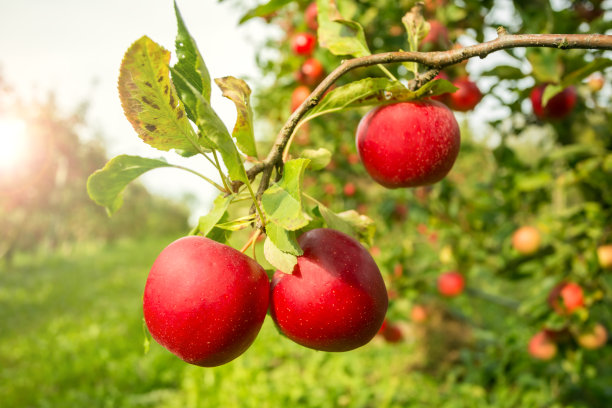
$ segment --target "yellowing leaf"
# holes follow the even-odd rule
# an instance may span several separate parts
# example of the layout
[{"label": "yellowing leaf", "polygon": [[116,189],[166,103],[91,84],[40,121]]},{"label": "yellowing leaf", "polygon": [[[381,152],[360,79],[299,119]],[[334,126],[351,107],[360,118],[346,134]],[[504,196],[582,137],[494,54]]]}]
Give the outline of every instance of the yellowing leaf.
[{"label": "yellowing leaf", "polygon": [[184,108],[169,77],[169,64],[170,53],[147,37],[144,36],[130,46],[125,55],[121,65],[119,80],[119,94],[125,115],[143,141],[155,148],[166,151],[173,149],[178,149],[188,152],[197,152],[198,138],[186,116]]}]

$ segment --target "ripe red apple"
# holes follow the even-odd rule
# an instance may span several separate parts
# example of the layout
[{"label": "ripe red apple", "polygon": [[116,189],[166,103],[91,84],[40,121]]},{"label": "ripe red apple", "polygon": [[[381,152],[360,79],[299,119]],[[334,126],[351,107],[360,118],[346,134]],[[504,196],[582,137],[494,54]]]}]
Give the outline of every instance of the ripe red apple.
[{"label": "ripe red apple", "polygon": [[563,286],[560,292],[560,296],[566,309],[567,313],[571,313],[580,307],[584,306],[584,295],[581,286],[573,282],[569,282]]},{"label": "ripe red apple", "polygon": [[553,119],[562,119],[568,116],[572,111],[576,103],[577,98],[577,94],[574,86],[569,86],[549,100],[546,106],[542,106],[542,97],[547,84],[541,84],[532,89],[530,96],[534,113],[540,120]]},{"label": "ripe red apple", "polygon": [[325,71],[323,66],[318,60],[313,58],[309,58],[304,62],[300,68],[296,73],[296,79],[301,83],[310,86],[316,86],[323,79],[325,75]]},{"label": "ripe red apple", "polygon": [[580,346],[587,349],[597,349],[603,347],[606,343],[608,339],[608,335],[607,331],[603,325],[598,323],[588,330],[580,333],[577,338],[577,341]]},{"label": "ripe red apple", "polygon": [[422,39],[419,47],[422,51],[426,51],[443,50],[448,48],[450,44],[448,29],[440,22],[436,20],[429,20],[430,29],[427,35]]},{"label": "ripe red apple", "polygon": [[311,2],[307,7],[305,11],[304,16],[305,21],[308,28],[314,31],[317,31],[318,27],[317,14],[317,6],[316,2]]},{"label": "ripe red apple", "polygon": [[612,244],[607,244],[609,245],[604,245],[597,248],[597,254],[599,265],[604,269],[612,269]]},{"label": "ripe red apple", "polygon": [[556,355],[557,351],[557,347],[556,343],[552,340],[545,330],[542,330],[534,335],[530,340],[528,347],[528,351],[531,356],[537,359],[546,360],[550,360]]},{"label": "ripe red apple", "polygon": [[401,330],[397,325],[390,323],[388,323],[385,328],[385,329],[382,333],[383,336],[387,343],[396,343],[400,342],[403,338],[403,334]]},{"label": "ripe red apple", "polygon": [[577,309],[584,306],[584,295],[581,286],[573,282],[561,282],[552,289],[548,297],[548,303],[559,315],[567,315],[572,313]]},{"label": "ripe red apple", "polygon": [[273,276],[270,309],[271,315],[281,332],[297,343],[310,348],[325,351],[346,351],[365,345],[376,335],[384,320],[388,304],[387,292],[380,272],[373,258],[361,244],[350,236],[332,229],[321,228],[308,231],[298,238],[298,242],[304,253],[299,258],[291,275],[278,271]]},{"label": "ripe red apple", "polygon": [[538,229],[532,226],[523,226],[518,229],[513,233],[512,240],[512,244],[515,250],[519,252],[520,254],[527,255],[535,253],[539,249],[541,242],[541,237],[540,233]]},{"label": "ripe red apple", "polygon": [[147,278],[143,300],[144,318],[152,337],[161,345],[188,363],[209,367],[221,365],[238,357],[252,344],[262,326],[268,306],[269,296],[269,281],[263,268],[253,259],[230,247],[204,237],[190,236],[176,240],[165,248],[156,259]]},{"label": "ripe red apple", "polygon": [[411,310],[411,320],[416,323],[422,323],[426,321],[427,319],[427,311],[425,307],[421,305],[414,305]]},{"label": "ripe red apple", "polygon": [[377,107],[368,112],[360,121],[356,134],[357,150],[365,168],[372,178],[380,184],[388,188],[411,187],[433,184],[445,177],[452,167],[460,149],[460,133],[458,123],[449,108],[439,102],[430,100],[399,103]]},{"label": "ripe red apple", "polygon": [[309,33],[298,33],[293,37],[291,45],[293,52],[298,55],[307,56],[311,55],[314,50],[316,46],[316,38],[313,34]]},{"label": "ripe red apple", "polygon": [[438,277],[437,284],[439,293],[447,297],[453,297],[458,295],[462,293],[465,285],[465,280],[463,276],[459,273],[455,271],[451,271],[442,274]]},{"label": "ripe red apple", "polygon": [[292,93],[291,98],[291,112],[295,111],[308,97],[312,91],[308,87],[304,85],[299,85],[301,86],[296,87]]},{"label": "ripe red apple", "polygon": [[474,109],[475,106],[479,103],[482,98],[482,94],[476,84],[466,77],[462,77],[452,81],[453,85],[458,88],[456,91],[447,95],[446,100],[450,108],[456,111],[466,112]]},{"label": "ripe red apple", "polygon": [[345,196],[350,197],[356,194],[356,188],[355,184],[351,182],[347,182],[344,186],[343,188],[343,192]]}]

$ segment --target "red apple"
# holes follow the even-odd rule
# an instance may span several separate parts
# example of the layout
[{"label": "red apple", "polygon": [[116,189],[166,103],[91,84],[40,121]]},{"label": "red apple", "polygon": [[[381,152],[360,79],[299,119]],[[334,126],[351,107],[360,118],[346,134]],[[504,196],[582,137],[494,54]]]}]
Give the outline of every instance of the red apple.
[{"label": "red apple", "polygon": [[318,27],[317,14],[317,6],[316,2],[311,2],[307,7],[305,11],[304,16],[305,21],[308,28],[314,31],[317,31]]},{"label": "red apple", "polygon": [[355,184],[351,182],[347,182],[344,186],[343,188],[343,192],[345,196],[350,197],[356,194],[356,188]]},{"label": "red apple", "polygon": [[599,323],[590,328],[590,329],[580,333],[577,338],[577,341],[580,346],[587,349],[596,349],[600,348],[605,345],[608,339],[608,335],[607,331],[603,325]]},{"label": "red apple", "polygon": [[414,305],[411,310],[411,320],[416,323],[422,323],[426,321],[427,319],[427,311],[425,307],[421,305]]},{"label": "red apple", "polygon": [[458,124],[452,112],[444,105],[436,101],[425,100],[400,103],[377,107],[368,112],[360,121],[356,134],[356,142],[359,155],[366,170],[375,181],[388,188],[411,187],[433,184],[445,177],[452,167],[460,149],[460,133]]},{"label": "red apple", "polygon": [[584,295],[581,286],[573,282],[561,282],[552,289],[548,297],[548,303],[559,315],[567,315],[572,313],[577,309],[584,306]]},{"label": "red apple", "polygon": [[251,258],[232,248],[204,237],[190,236],[175,240],[159,254],[152,267],[146,282],[143,300],[144,318],[152,337],[161,345],[188,363],[209,367],[221,365],[238,357],[252,344],[262,326],[268,306],[269,294],[269,281],[263,268]]},{"label": "red apple", "polygon": [[425,0],[424,4],[425,10],[431,13],[435,12],[437,8],[441,8],[445,6],[446,2],[446,0]]},{"label": "red apple", "polygon": [[529,354],[533,357],[537,359],[546,360],[550,360],[556,355],[557,351],[557,346],[555,342],[550,338],[546,331],[542,330],[534,335],[529,341],[528,350]]},{"label": "red apple", "polygon": [[612,244],[607,244],[609,245],[604,245],[597,248],[597,254],[599,265],[604,269],[612,269]]},{"label": "red apple", "polygon": [[309,33],[298,33],[293,37],[291,45],[293,52],[298,55],[307,56],[311,55],[314,50],[316,46],[316,38],[313,34]]},{"label": "red apple", "polygon": [[463,276],[459,273],[455,271],[452,271],[441,274],[438,278],[437,283],[438,290],[441,295],[448,297],[453,297],[458,295],[462,293],[465,285],[465,280]]},{"label": "red apple", "polygon": [[549,100],[546,106],[542,106],[542,97],[547,84],[541,84],[532,89],[530,96],[534,113],[540,120],[553,119],[562,119],[568,116],[572,111],[576,103],[577,98],[577,94],[574,86],[569,86]]},{"label": "red apple", "polygon": [[563,286],[560,292],[560,296],[563,301],[564,306],[567,313],[571,313],[580,307],[584,306],[584,295],[581,286],[573,282],[569,282]]},{"label": "red apple", "polygon": [[454,80],[453,85],[458,88],[455,92],[448,94],[446,100],[450,108],[457,111],[466,112],[472,110],[479,103],[482,98],[482,94],[476,84],[466,77],[462,77]]},{"label": "red apple", "polygon": [[532,254],[536,252],[539,248],[541,243],[541,237],[540,233],[538,229],[532,226],[523,226],[518,229],[513,233],[512,240],[512,244],[515,250],[521,254],[526,255]]},{"label": "red apple", "polygon": [[296,87],[292,93],[291,98],[291,110],[292,112],[296,110],[308,97],[312,91],[308,87],[304,85],[299,85],[301,86]]},{"label": "red apple", "polygon": [[440,22],[436,20],[429,20],[430,29],[427,35],[421,40],[420,47],[421,51],[426,51],[443,50],[448,48],[450,44],[448,29]]},{"label": "red apple", "polygon": [[397,326],[393,324],[388,323],[385,328],[385,329],[382,333],[383,336],[387,343],[396,343],[400,342],[403,338],[403,334],[400,328]]},{"label": "red apple", "polygon": [[281,332],[297,343],[310,348],[325,351],[347,351],[365,345],[376,335],[384,320],[388,304],[387,292],[380,272],[373,258],[361,244],[351,237],[336,230],[321,228],[308,231],[298,238],[298,242],[304,253],[297,258],[297,263],[291,275],[277,270],[273,278],[270,313]]},{"label": "red apple", "polygon": [[309,86],[313,86],[317,85],[323,79],[325,75],[325,71],[322,65],[318,60],[313,58],[309,58],[304,62],[300,68],[296,73],[296,79],[301,83]]}]

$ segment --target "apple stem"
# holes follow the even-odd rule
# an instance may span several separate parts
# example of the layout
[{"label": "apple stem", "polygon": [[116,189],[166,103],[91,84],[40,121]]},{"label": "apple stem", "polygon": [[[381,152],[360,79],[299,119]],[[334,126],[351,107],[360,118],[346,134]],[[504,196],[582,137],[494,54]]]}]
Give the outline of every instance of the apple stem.
[{"label": "apple stem", "polygon": [[261,230],[258,229],[254,231],[254,232],[249,238],[249,240],[247,242],[240,251],[240,252],[245,253],[251,245],[253,245],[261,234],[262,233]]}]

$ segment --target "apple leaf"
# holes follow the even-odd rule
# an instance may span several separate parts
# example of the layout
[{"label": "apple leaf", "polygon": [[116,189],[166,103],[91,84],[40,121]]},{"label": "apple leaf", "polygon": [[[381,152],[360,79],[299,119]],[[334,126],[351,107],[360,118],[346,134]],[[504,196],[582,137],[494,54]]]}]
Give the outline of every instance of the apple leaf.
[{"label": "apple leaf", "polygon": [[336,0],[317,0],[317,17],[319,26],[317,34],[320,46],[326,48],[334,55],[351,55],[355,57],[359,57],[366,56],[371,54],[367,44],[363,28],[359,23],[349,20],[343,18],[336,6]]},{"label": "apple leaf", "polygon": [[225,196],[220,195],[214,200],[212,209],[206,215],[199,218],[198,226],[192,231],[190,235],[201,235],[205,237],[211,232],[217,223],[219,223],[222,218],[226,213],[229,205],[234,196],[232,195]]},{"label": "apple leaf", "polygon": [[122,206],[122,193],[126,186],[135,179],[144,173],[155,168],[168,167],[173,167],[163,159],[151,159],[138,156],[121,155],[109,160],[102,169],[97,170],[88,177],[87,184],[87,190],[91,199],[98,204],[105,207],[109,216],[116,212]]},{"label": "apple leaf", "polygon": [[[186,84],[191,91],[196,101],[196,124],[202,135],[203,139],[207,140],[206,144],[212,149],[219,151],[222,157],[231,179],[247,182],[247,177],[241,156],[232,138],[224,124],[210,104],[191,84],[186,82]],[[173,69],[173,73],[180,77],[183,77],[179,72]]]},{"label": "apple leaf", "polygon": [[335,213],[328,208],[322,205],[318,205],[318,210],[328,227],[347,234],[354,237],[360,241],[365,243],[371,246],[373,243],[373,239],[375,232],[375,225],[373,220],[365,215],[359,214],[354,210],[350,210],[339,213]]},{"label": "apple leaf", "polygon": [[526,52],[526,56],[531,65],[533,70],[532,74],[538,82],[546,82],[559,83],[562,73],[563,65],[559,63],[558,50],[547,48],[527,48]]},{"label": "apple leaf", "polygon": [[274,244],[278,249],[284,252],[289,253],[293,255],[298,256],[303,254],[303,252],[297,241],[296,236],[294,231],[288,231],[282,227],[278,225],[273,222],[269,222],[265,227],[267,236]]},{"label": "apple leaf", "polygon": [[250,98],[251,90],[245,81],[231,76],[215,79],[215,82],[222,91],[222,95],[235,103],[237,111],[237,117],[235,126],[231,135],[236,139],[236,144],[241,151],[249,156],[256,157],[257,155],[253,126],[253,114],[250,102]]},{"label": "apple leaf", "polygon": [[[192,90],[187,86],[186,81],[200,94],[210,103],[211,93],[211,80],[207,68],[194,40],[189,33],[183,20],[176,2],[174,4],[178,30],[175,42],[176,51],[178,62],[174,65],[172,73],[172,79],[176,87],[179,96],[181,100],[185,105],[185,109],[189,118],[194,122],[196,121],[195,113],[197,102]],[[181,74],[176,76],[175,72]]]},{"label": "apple leaf", "polygon": [[593,73],[600,71],[611,66],[612,66],[612,60],[607,58],[598,58],[588,64],[583,66],[576,70],[564,76],[559,84],[550,84],[546,87],[542,96],[542,105],[545,107],[549,100],[569,86],[576,85]]},{"label": "apple leaf", "polygon": [[500,65],[486,71],[481,74],[483,76],[492,76],[497,77],[500,79],[516,80],[524,78],[525,74],[521,70],[520,68],[508,65]]},{"label": "apple leaf", "polygon": [[316,149],[306,149],[302,151],[301,156],[306,159],[310,160],[309,165],[311,169],[316,170],[320,170],[326,167],[329,163],[331,161],[332,153],[328,150],[324,148],[320,148]]},{"label": "apple leaf", "polygon": [[122,105],[125,115],[143,141],[155,148],[165,151],[172,149],[178,149],[190,152],[197,151],[198,139],[185,113],[184,107],[176,92],[173,84],[170,80],[168,64],[170,59],[170,53],[147,37],[143,36],[129,47],[121,64],[118,88]]},{"label": "apple leaf", "polygon": [[254,214],[249,215],[228,221],[216,224],[215,227],[221,229],[229,231],[238,231],[248,227],[252,224],[256,217],[256,215]]},{"label": "apple leaf", "polygon": [[[426,36],[430,29],[430,24],[422,17],[421,6],[415,6],[402,17],[402,22],[406,28],[408,45],[409,45],[409,51],[418,51],[419,45],[422,40]],[[418,64],[415,62],[406,62],[402,64],[416,76],[418,73]]]},{"label": "apple leaf", "polygon": [[308,165],[311,160],[300,158],[285,162],[284,171],[282,179],[268,188],[264,193],[261,200],[264,212],[271,221],[288,230],[293,231],[302,228],[308,224],[309,220],[303,210],[301,192],[301,187],[304,170]]},{"label": "apple leaf", "polygon": [[239,24],[242,24],[247,21],[255,17],[263,17],[268,15],[278,10],[288,4],[294,0],[271,0],[250,10],[240,18]]},{"label": "apple leaf", "polygon": [[297,262],[297,257],[289,253],[281,251],[272,241],[268,235],[264,243],[264,255],[267,261],[273,266],[282,272],[290,274],[293,270]]},{"label": "apple leaf", "polygon": [[353,82],[334,89],[323,98],[320,103],[308,112],[304,118],[308,120],[321,115],[359,107],[376,105],[376,106],[418,99],[428,96],[432,96],[450,92],[454,92],[457,88],[452,85],[449,81],[440,79],[428,82],[416,91],[411,91],[404,86],[401,82],[392,80],[385,78],[367,78]]}]

